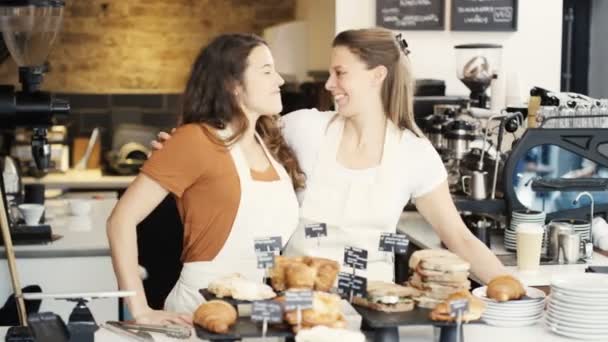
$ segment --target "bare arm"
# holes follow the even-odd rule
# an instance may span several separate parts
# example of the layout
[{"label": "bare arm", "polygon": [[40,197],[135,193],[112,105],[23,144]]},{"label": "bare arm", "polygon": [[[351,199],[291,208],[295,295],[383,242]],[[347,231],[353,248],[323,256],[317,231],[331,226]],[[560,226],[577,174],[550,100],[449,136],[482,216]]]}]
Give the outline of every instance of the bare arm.
[{"label": "bare arm", "polygon": [[143,323],[166,324],[166,323],[191,324],[191,316],[152,310],[148,305],[145,295],[142,281],[139,276],[136,227],[166,196],[169,192],[156,182],[144,174],[140,173],[126,191],[113,210],[107,222],[107,233],[110,244],[113,266],[117,277],[119,289],[136,291],[136,296],[127,298],[128,307],[136,321]]},{"label": "bare arm", "polygon": [[482,282],[487,283],[496,276],[509,273],[495,255],[478,239],[471,233],[462,220],[454,204],[451,196],[449,192],[447,181],[444,181],[432,191],[422,196],[416,198],[416,206],[418,210],[422,215],[431,225],[439,236],[449,249],[469,262],[472,267],[472,271]]}]

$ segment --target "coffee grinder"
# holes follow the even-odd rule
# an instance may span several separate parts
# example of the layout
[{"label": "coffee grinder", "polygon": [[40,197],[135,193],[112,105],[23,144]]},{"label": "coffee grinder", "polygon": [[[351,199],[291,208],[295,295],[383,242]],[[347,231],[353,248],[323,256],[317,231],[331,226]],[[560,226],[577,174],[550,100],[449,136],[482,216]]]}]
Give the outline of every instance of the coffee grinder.
[{"label": "coffee grinder", "polygon": [[[67,101],[56,99],[51,93],[40,91],[43,74],[46,69],[45,62],[56,37],[62,22],[65,4],[64,0],[7,0],[0,2],[0,26],[6,46],[19,68],[19,80],[22,89],[17,91],[13,85],[0,85],[0,125],[5,128],[27,127],[33,130],[31,145],[33,158],[37,167],[42,170],[47,169],[50,161],[50,148],[47,138],[47,130],[50,126],[61,123],[67,119],[70,107]],[[29,334],[25,307],[17,271],[4,194],[0,194],[0,223],[12,284],[16,299],[21,326],[11,328],[7,334],[7,339]]]},{"label": "coffee grinder", "polygon": [[502,45],[492,44],[464,44],[455,46],[455,52],[457,73],[457,77],[471,90],[470,97],[472,107],[485,108],[489,108],[489,98],[486,93],[487,88],[489,87],[493,79],[497,77],[501,65],[502,55]]}]

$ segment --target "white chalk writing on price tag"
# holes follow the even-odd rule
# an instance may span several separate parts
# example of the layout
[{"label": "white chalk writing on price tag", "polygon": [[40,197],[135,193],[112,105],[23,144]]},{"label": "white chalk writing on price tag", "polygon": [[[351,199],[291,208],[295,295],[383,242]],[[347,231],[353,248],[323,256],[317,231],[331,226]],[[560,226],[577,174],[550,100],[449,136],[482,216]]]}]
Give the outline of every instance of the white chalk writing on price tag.
[{"label": "white chalk writing on price tag", "polygon": [[279,235],[275,237],[259,238],[255,239],[254,243],[255,253],[265,252],[269,252],[280,251],[282,247],[282,239]]},{"label": "white chalk writing on price tag", "polygon": [[386,252],[393,252],[397,254],[403,254],[407,253],[407,248],[409,244],[409,240],[407,239],[406,235],[402,234],[388,233],[382,233],[380,237],[379,251]]},{"label": "white chalk writing on price tag", "polygon": [[367,280],[366,278],[347,273],[340,272],[338,276],[338,293],[344,298],[349,298],[351,291],[353,296],[364,297],[366,296]]},{"label": "white chalk writing on price tag", "polygon": [[355,269],[365,270],[367,267],[367,260],[368,254],[367,250],[353,247],[345,247],[344,252],[344,265],[351,267]]},{"label": "white chalk writing on price tag", "polygon": [[313,307],[313,292],[308,290],[304,291],[289,291],[285,292],[285,310],[290,311],[297,310],[298,308],[302,310],[309,309]]},{"label": "white chalk writing on price tag", "polygon": [[278,302],[272,301],[254,301],[253,303],[251,315],[251,320],[255,322],[260,322],[265,320],[270,323],[281,323],[283,320],[283,311],[281,306]]},{"label": "white chalk writing on price tag", "polygon": [[256,252],[257,264],[257,268],[260,269],[265,269],[270,268],[274,266],[275,255],[274,252],[258,252],[257,254]]},{"label": "white chalk writing on price tag", "polygon": [[466,313],[469,309],[469,301],[466,299],[460,299],[458,300],[454,300],[450,301],[450,315],[453,317]]},{"label": "white chalk writing on price tag", "polygon": [[327,225],[324,223],[316,223],[314,224],[309,224],[305,225],[305,237],[308,238],[312,238],[327,237]]}]

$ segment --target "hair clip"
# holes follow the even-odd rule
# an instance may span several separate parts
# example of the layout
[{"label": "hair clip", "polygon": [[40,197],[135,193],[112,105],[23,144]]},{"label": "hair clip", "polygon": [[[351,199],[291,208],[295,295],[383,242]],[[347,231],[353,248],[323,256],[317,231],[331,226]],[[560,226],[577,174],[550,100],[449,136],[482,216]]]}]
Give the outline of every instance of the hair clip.
[{"label": "hair clip", "polygon": [[396,35],[395,38],[400,48],[407,57],[410,54],[410,50],[408,49],[408,45],[407,41],[403,38],[401,33],[400,33]]}]

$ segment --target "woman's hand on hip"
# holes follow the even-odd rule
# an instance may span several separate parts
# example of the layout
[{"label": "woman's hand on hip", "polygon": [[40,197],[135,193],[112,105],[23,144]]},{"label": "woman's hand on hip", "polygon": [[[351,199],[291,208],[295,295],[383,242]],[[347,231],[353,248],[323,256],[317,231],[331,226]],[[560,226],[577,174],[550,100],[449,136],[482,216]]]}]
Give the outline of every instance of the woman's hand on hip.
[{"label": "woman's hand on hip", "polygon": [[173,128],[170,133],[169,133],[162,131],[158,133],[157,138],[156,140],[152,140],[150,144],[154,151],[155,150],[161,150],[163,147],[164,142],[165,142],[171,138],[171,134],[175,133],[173,132],[177,129]]},{"label": "woman's hand on hip", "polygon": [[140,324],[172,325],[176,324],[188,327],[192,327],[192,316],[187,314],[158,310],[150,309],[134,317],[136,322]]}]

